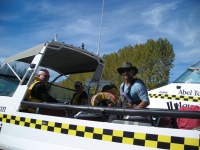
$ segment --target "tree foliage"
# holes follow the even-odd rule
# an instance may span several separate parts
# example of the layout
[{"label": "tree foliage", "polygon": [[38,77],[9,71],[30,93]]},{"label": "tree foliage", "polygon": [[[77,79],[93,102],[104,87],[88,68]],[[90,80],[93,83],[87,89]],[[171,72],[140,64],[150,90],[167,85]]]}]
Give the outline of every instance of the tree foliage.
[{"label": "tree foliage", "polygon": [[162,39],[160,38],[156,41],[155,41],[151,39],[147,40],[147,42],[143,44],[137,44],[134,46],[126,46],[118,51],[118,53],[113,53],[105,55],[103,57],[106,61],[106,66],[104,70],[103,76],[102,80],[108,80],[113,84],[114,84],[119,87],[120,83],[124,82],[123,81],[123,78],[118,74],[117,69],[117,68],[122,66],[123,62],[127,62],[127,61],[131,63],[138,68],[139,72],[136,76],[138,78],[142,79],[145,83],[148,89],[159,87],[168,83],[169,81],[170,69],[174,66],[173,63],[175,55],[173,51],[173,47],[167,39]]},{"label": "tree foliage", "polygon": [[[102,80],[109,80],[111,84],[115,84],[118,88],[120,85],[124,80],[122,76],[118,74],[117,69],[117,68],[122,66],[123,62],[129,62],[133,65],[137,67],[139,71],[136,77],[143,80],[146,85],[148,89],[151,89],[159,87],[165,85],[169,82],[170,69],[174,67],[173,63],[175,56],[173,49],[173,47],[167,39],[165,39],[159,38],[156,42],[152,39],[147,40],[147,42],[143,44],[137,44],[133,46],[129,45],[124,47],[124,48],[119,49],[118,52],[114,52],[109,54],[102,55],[106,62],[106,65],[102,76]],[[82,74],[76,75],[71,75],[69,76],[70,80],[69,79],[62,81],[61,85],[64,86],[73,88],[73,84],[74,83],[69,80],[77,81],[81,81],[84,85],[86,79],[91,79],[92,75],[92,73],[86,73]]]},{"label": "tree foliage", "polygon": [[84,84],[82,85],[85,85],[86,79],[91,79],[93,74],[94,73],[83,73],[79,74],[73,74],[69,75],[67,79],[62,81],[62,82],[59,83],[59,85],[73,89],[74,89],[74,84],[76,81],[80,81]]}]

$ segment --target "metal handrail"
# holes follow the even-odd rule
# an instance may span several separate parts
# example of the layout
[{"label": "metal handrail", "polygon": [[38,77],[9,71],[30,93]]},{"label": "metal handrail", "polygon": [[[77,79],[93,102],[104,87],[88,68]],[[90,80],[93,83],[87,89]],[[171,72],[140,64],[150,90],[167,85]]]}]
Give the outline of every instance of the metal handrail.
[{"label": "metal handrail", "polygon": [[60,103],[40,103],[34,102],[22,101],[21,104],[37,108],[45,108],[63,110],[71,110],[82,111],[90,113],[98,113],[103,114],[101,113],[108,114],[122,115],[139,116],[146,116],[163,117],[180,118],[184,118],[199,119],[200,117],[200,111],[189,111],[177,110],[159,109],[151,109],[153,108],[147,109],[129,109],[119,108],[111,107],[113,108],[103,107],[95,107],[83,105],[71,105]]}]

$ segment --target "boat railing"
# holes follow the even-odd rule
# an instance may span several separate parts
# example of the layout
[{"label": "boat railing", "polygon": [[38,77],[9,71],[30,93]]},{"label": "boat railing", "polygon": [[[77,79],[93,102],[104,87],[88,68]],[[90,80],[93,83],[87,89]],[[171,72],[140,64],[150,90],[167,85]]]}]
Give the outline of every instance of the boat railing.
[{"label": "boat railing", "polygon": [[121,115],[138,116],[142,116],[146,117],[150,116],[159,117],[163,117],[180,118],[184,118],[199,119],[200,117],[200,112],[198,111],[181,111],[177,110],[159,109],[152,109],[154,108],[148,109],[129,109],[119,108],[111,107],[113,108],[103,107],[95,107],[83,105],[71,105],[60,103],[40,103],[34,102],[22,101],[21,104],[37,108],[45,108],[59,110],[64,110],[81,111],[89,113],[109,114],[116,115]]}]

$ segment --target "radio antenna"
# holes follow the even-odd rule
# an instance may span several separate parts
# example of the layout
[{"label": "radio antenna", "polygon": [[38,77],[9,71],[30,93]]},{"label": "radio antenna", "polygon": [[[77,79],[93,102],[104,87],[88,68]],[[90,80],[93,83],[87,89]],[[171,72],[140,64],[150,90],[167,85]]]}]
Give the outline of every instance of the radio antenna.
[{"label": "radio antenna", "polygon": [[99,35],[98,48],[97,55],[99,55],[100,51],[100,44],[101,38],[102,24],[103,17],[104,7],[104,0],[101,1],[103,1],[102,6],[102,11],[100,25],[100,31]]}]

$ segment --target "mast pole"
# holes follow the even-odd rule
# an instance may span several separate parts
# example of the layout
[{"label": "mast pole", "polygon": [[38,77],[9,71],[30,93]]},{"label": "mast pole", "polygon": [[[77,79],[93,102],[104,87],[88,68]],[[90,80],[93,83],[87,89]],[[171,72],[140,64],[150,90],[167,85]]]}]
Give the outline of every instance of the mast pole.
[{"label": "mast pole", "polygon": [[102,11],[100,25],[100,31],[99,35],[98,48],[97,54],[99,57],[100,51],[100,44],[101,38],[102,24],[103,17],[104,7],[104,0],[102,0]]}]

